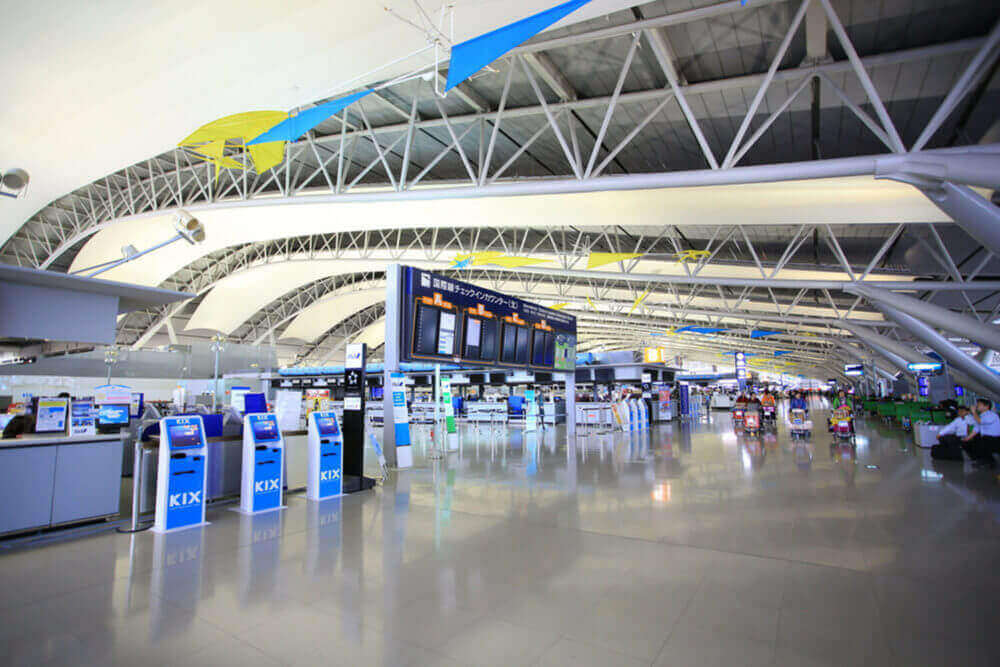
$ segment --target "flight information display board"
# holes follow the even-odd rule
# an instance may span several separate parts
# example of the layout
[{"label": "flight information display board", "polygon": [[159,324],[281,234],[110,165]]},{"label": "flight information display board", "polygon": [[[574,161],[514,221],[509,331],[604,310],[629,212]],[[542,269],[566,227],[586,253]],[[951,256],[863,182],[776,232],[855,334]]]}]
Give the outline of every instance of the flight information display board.
[{"label": "flight information display board", "polygon": [[476,364],[493,367],[532,368],[571,371],[575,368],[577,328],[574,316],[484,288],[412,267],[402,267],[400,353],[402,360]]}]

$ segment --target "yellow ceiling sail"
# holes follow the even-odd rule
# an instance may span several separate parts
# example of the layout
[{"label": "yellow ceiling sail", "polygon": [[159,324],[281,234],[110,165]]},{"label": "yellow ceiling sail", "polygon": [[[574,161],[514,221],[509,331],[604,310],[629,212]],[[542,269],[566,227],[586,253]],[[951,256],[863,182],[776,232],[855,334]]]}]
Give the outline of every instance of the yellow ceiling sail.
[{"label": "yellow ceiling sail", "polygon": [[585,297],[587,302],[595,312],[598,312],[598,308],[596,306],[591,300],[589,297]]},{"label": "yellow ceiling sail", "polygon": [[560,303],[554,304],[548,307],[551,309],[554,310],[561,310],[568,306],[570,304],[567,302],[564,302]]},{"label": "yellow ceiling sail", "polygon": [[530,265],[550,262],[550,260],[526,257],[504,256],[490,258],[483,263],[491,264],[508,268],[517,268]]},{"label": "yellow ceiling sail", "polygon": [[[229,168],[244,168],[238,161],[224,157],[223,152],[227,141],[238,141],[245,144],[277,124],[288,118],[288,113],[283,111],[256,111],[230,115],[205,124],[179,142],[179,146],[188,147],[216,166],[216,176],[220,167]],[[256,172],[262,173],[284,161],[285,141],[275,141],[248,147]]]},{"label": "yellow ceiling sail", "polygon": [[636,298],[630,310],[629,309],[629,314],[631,314],[638,308],[650,293],[648,289],[642,293],[638,298]]},{"label": "yellow ceiling sail", "polygon": [[621,261],[642,257],[644,253],[613,253],[591,252],[588,259],[587,269],[597,268],[605,265]]}]

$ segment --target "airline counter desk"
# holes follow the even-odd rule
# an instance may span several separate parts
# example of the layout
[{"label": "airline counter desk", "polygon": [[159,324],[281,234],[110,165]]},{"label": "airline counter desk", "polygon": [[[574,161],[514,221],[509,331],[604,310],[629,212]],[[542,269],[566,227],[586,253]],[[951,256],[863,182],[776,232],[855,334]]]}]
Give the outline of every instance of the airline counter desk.
[{"label": "airline counter desk", "polygon": [[121,473],[123,446],[122,436],[118,434],[103,434],[80,436],[70,436],[55,434],[30,434],[16,439],[0,440],[0,535],[104,518],[118,514],[120,509]]}]

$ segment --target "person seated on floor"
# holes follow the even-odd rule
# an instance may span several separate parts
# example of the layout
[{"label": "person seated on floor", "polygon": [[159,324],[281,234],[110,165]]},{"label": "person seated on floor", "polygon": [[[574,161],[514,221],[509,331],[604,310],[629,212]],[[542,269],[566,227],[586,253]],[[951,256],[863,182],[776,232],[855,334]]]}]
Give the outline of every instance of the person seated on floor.
[{"label": "person seated on floor", "polygon": [[957,408],[958,415],[954,420],[940,430],[937,435],[938,443],[931,448],[931,455],[933,459],[942,460],[953,460],[960,461],[964,460],[963,453],[963,440],[973,431],[977,424],[967,406],[961,405]]},{"label": "person seated on floor", "polygon": [[992,403],[988,399],[979,398],[974,406],[973,415],[976,423],[972,432],[963,439],[963,449],[977,466],[995,467],[993,453],[1000,453],[1000,417],[992,409]]}]

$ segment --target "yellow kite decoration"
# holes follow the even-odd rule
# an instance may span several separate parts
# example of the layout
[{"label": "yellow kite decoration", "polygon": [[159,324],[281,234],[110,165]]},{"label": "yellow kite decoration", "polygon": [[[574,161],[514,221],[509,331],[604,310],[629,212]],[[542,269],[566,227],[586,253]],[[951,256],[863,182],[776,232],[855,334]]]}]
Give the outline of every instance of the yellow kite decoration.
[{"label": "yellow kite decoration", "polygon": [[[203,125],[181,141],[177,145],[188,148],[208,162],[215,165],[217,179],[220,168],[243,169],[243,165],[235,159],[223,155],[227,141],[236,141],[245,144],[282,121],[288,118],[288,113],[283,111],[256,111],[236,114],[224,117]],[[247,147],[257,173],[261,174],[284,161],[285,141],[275,141]]]},{"label": "yellow kite decoration", "polygon": [[591,252],[588,260],[587,269],[597,268],[605,265],[626,260],[642,257],[644,253],[613,253]]},{"label": "yellow kite decoration", "polygon": [[712,254],[708,251],[702,250],[692,250],[685,250],[675,253],[676,260],[679,262],[684,263],[691,261],[699,261],[703,258],[707,258]]}]

